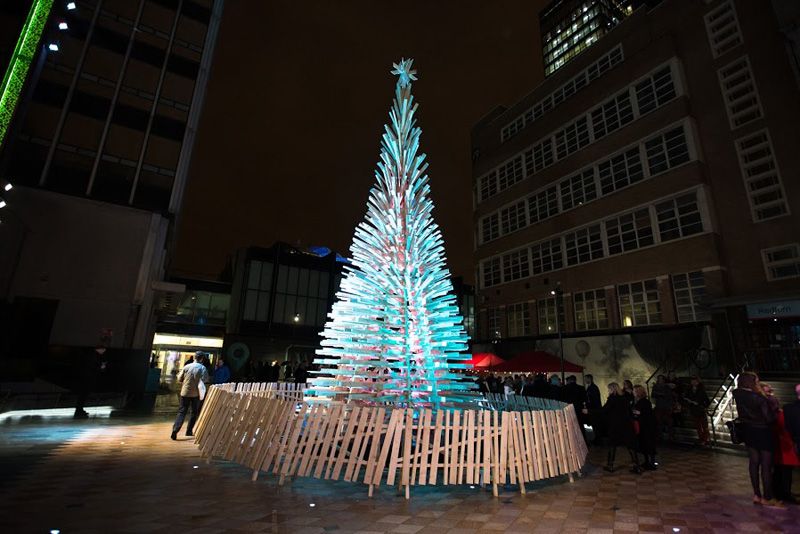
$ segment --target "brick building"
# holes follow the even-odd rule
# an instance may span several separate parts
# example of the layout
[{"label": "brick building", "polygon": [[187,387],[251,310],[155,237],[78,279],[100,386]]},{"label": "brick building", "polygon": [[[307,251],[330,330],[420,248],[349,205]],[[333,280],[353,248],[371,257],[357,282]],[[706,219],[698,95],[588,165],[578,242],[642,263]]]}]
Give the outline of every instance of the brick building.
[{"label": "brick building", "polygon": [[619,24],[513,105],[495,109],[474,126],[472,137],[477,298],[480,337],[509,352],[550,339],[559,330],[558,311],[563,312],[562,332],[572,341],[564,345],[567,359],[585,359],[591,339],[616,335],[632,337],[631,347],[654,369],[671,353],[700,346],[716,350],[721,370],[739,362],[746,353],[755,357],[760,368],[778,371],[797,370],[800,351],[800,163],[797,128],[800,118],[800,98],[795,62],[775,11],[767,4],[743,1],[667,0],[655,6],[637,8]]}]

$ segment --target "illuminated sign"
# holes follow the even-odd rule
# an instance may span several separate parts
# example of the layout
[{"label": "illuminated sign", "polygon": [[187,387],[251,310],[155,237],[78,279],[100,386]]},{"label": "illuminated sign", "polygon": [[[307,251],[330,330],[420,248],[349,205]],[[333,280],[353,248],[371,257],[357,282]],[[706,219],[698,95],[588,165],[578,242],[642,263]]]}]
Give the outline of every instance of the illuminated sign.
[{"label": "illuminated sign", "polygon": [[800,317],[800,300],[794,300],[792,301],[784,301],[747,305],[747,312],[748,318],[753,319],[779,318]]}]

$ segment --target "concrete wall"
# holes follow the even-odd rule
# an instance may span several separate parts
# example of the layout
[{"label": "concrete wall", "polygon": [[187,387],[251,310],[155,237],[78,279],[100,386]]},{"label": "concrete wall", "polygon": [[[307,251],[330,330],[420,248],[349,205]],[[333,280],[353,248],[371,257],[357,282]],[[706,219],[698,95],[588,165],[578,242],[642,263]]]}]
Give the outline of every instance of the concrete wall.
[{"label": "concrete wall", "polygon": [[6,297],[10,300],[19,297],[50,299],[59,301],[49,341],[51,345],[91,346],[101,343],[101,330],[111,328],[114,332],[110,347],[146,348],[153,336],[138,335],[134,346],[134,333],[141,329],[136,323],[150,324],[153,280],[159,276],[163,256],[166,222],[162,217],[145,211],[78,198],[40,190],[17,187],[7,209],[13,210],[14,225],[0,232],[0,265],[1,287],[8,288]]}]

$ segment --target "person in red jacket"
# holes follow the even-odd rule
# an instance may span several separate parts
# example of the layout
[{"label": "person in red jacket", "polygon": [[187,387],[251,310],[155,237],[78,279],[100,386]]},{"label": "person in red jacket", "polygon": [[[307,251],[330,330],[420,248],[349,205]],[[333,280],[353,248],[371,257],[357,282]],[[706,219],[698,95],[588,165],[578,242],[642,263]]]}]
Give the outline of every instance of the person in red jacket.
[{"label": "person in red jacket", "polygon": [[773,473],[773,485],[775,497],[780,501],[797,504],[800,504],[800,500],[793,497],[791,493],[792,483],[792,472],[793,468],[800,465],[800,459],[797,454],[797,448],[794,441],[787,430],[784,411],[780,410],[778,414],[778,419],[773,428],[775,434],[777,446],[775,456],[775,464]]}]

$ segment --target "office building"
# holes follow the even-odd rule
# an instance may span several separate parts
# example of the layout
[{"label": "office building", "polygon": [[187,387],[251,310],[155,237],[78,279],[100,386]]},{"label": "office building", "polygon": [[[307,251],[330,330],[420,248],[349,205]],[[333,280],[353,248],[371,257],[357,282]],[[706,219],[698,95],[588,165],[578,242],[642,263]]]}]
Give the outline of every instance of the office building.
[{"label": "office building", "polygon": [[691,353],[696,369],[732,370],[748,356],[762,371],[800,371],[800,181],[797,125],[800,121],[800,93],[790,53],[770,4],[733,0],[667,0],[654,7],[641,7],[511,107],[494,109],[472,129],[477,294],[480,340],[521,346],[537,344],[556,350],[556,333],[564,335],[564,355],[580,364],[602,366],[616,379],[634,359],[647,363],[629,372],[643,380],[662,367],[664,359],[692,348],[707,347],[715,362],[700,361]]},{"label": "office building", "polygon": [[547,78],[607,33],[632,12],[635,2],[631,0],[554,0],[540,12],[539,21],[541,34],[544,71]]},{"label": "office building", "polygon": [[[71,3],[55,1],[0,157],[0,175],[14,184],[0,226],[0,285],[4,302],[3,354],[12,359],[24,361],[55,349],[78,352],[88,347],[130,351],[130,356],[147,367],[158,312],[175,312],[185,286],[164,279],[170,260],[176,220],[181,211],[195,137],[212,60],[223,4],[222,0],[90,0]],[[5,3],[0,11],[0,27],[20,28],[31,1]],[[0,37],[4,72],[18,34],[10,33]]]}]

